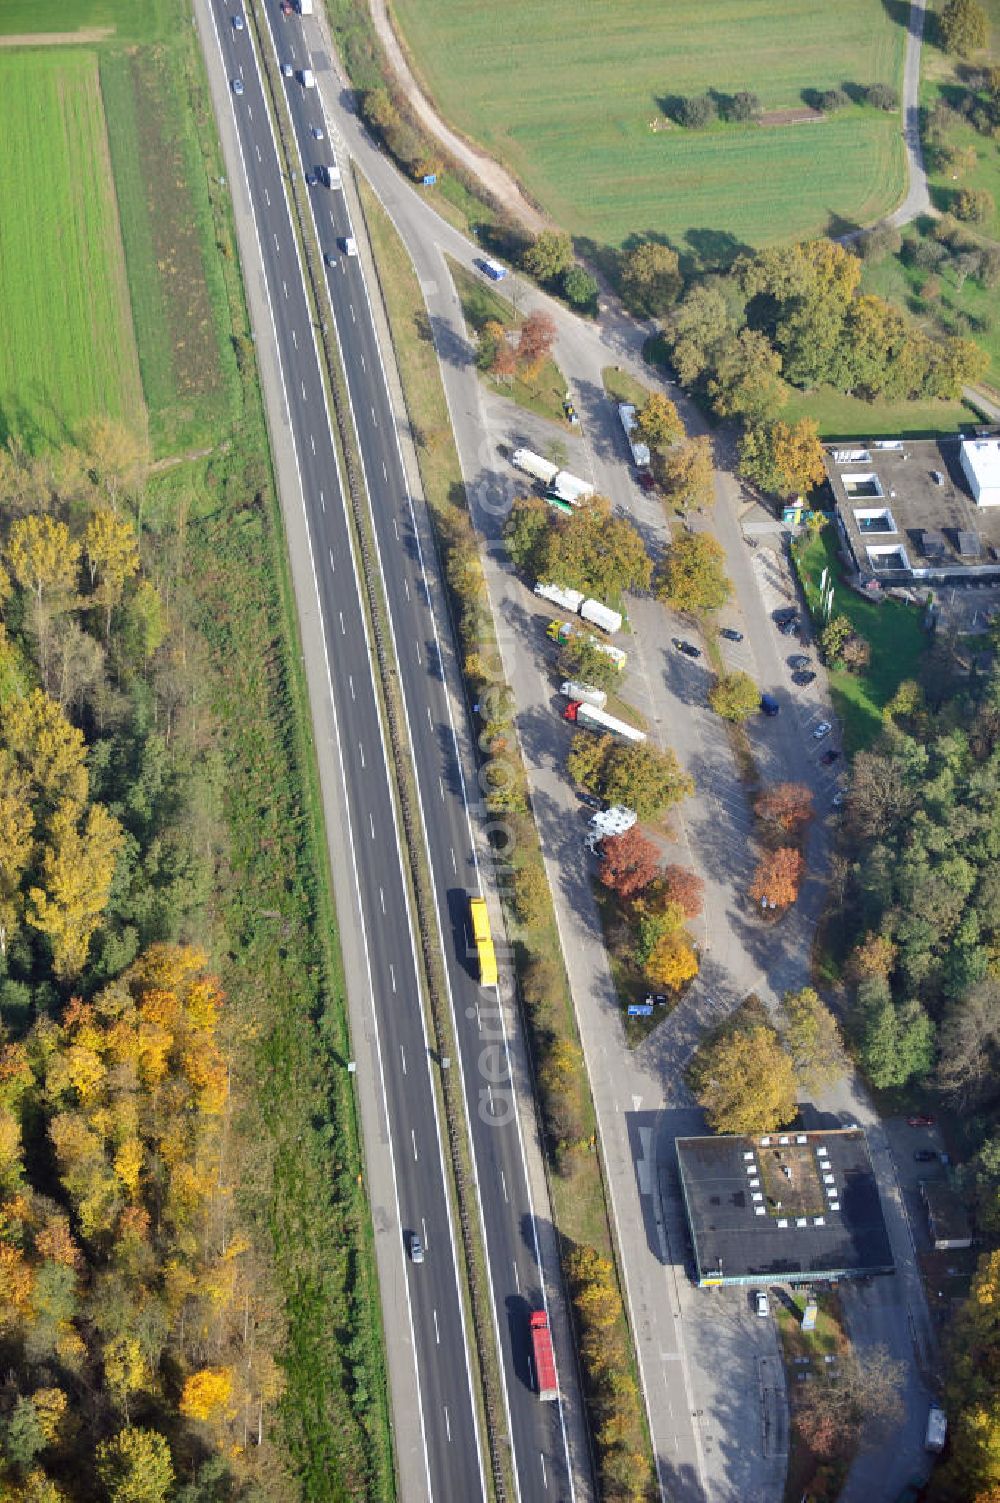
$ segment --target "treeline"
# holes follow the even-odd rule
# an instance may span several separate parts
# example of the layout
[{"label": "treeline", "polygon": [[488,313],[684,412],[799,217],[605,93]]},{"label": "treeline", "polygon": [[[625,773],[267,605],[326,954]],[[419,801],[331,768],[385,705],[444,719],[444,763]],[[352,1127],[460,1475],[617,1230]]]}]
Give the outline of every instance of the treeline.
[{"label": "treeline", "polygon": [[[342,1045],[336,1011],[319,995],[324,967],[311,927],[318,901],[293,753],[295,705],[288,695],[264,501],[267,467],[238,441],[196,472],[181,468],[151,484],[144,448],[114,424],[100,420],[60,452],[33,456],[13,442],[0,452],[0,1359],[0,1494],[11,1502],[220,1503],[294,1495],[318,1458],[311,1497],[391,1496],[375,1292],[362,1265],[364,1207],[345,1091],[336,1092],[324,1053]],[[254,904],[285,906],[283,931],[244,911],[241,876],[252,859]],[[240,632],[219,656],[198,625],[220,634],[238,592]],[[204,486],[220,531],[209,540],[190,516]],[[229,968],[227,1005],[202,947],[209,942]],[[224,696],[236,684],[254,724],[237,725]],[[266,780],[248,801],[248,747]],[[286,1162],[309,1230],[294,1225]],[[236,561],[246,539],[253,576],[237,577]],[[298,1146],[276,1154],[276,1133]],[[263,616],[267,639],[251,636]]]},{"label": "treeline", "polygon": [[855,757],[846,808],[847,860],[838,871],[843,915],[854,941],[845,966],[852,999],[848,1026],[865,1072],[879,1088],[930,1087],[962,1118],[971,1143],[969,1161],[958,1170],[984,1250],[971,1296],[952,1328],[947,1402],[951,1431],[948,1463],[936,1474],[935,1496],[950,1499],[987,1498],[1000,1481],[1000,1426],[996,1406],[1000,1353],[995,1315],[988,1315],[1000,1270],[1000,983],[1000,671],[972,676],[958,689],[939,648],[925,684],[904,683],[887,709],[884,733],[874,748]]}]

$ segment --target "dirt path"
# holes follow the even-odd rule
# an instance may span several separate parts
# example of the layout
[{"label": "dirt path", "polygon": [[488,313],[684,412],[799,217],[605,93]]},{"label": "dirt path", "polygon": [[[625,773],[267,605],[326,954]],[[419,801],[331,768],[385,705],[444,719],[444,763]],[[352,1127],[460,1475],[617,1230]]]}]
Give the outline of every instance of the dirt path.
[{"label": "dirt path", "polygon": [[550,227],[552,223],[528,201],[512,176],[495,160],[466,141],[448,126],[429,101],[413,74],[393,27],[385,0],[370,0],[370,9],[376,30],[398,82],[421,125],[458,161],[475,176],[492,197],[516,216],[534,233]]},{"label": "dirt path", "polygon": [[[168,456],[152,463],[149,467],[149,474],[160,473],[185,463],[194,462],[213,453],[216,446],[209,446],[177,455]],[[220,452],[228,449],[228,442],[220,446]]]},{"label": "dirt path", "polygon": [[57,45],[82,45],[98,43],[115,34],[116,27],[90,27],[71,32],[49,32],[5,35],[0,37],[0,48]]}]

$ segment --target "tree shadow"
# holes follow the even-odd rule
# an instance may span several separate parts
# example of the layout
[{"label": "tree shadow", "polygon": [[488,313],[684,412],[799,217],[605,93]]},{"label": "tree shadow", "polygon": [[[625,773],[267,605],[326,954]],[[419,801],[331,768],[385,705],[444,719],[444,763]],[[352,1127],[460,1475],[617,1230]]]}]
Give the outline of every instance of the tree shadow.
[{"label": "tree shadow", "polygon": [[[882,0],[883,8],[891,21],[905,30],[909,30],[912,23],[911,7],[907,0]],[[925,27],[930,21],[931,17],[929,11],[925,17]]]},{"label": "tree shadow", "polygon": [[661,113],[678,125],[683,126],[683,120],[682,113],[685,102],[685,96],[674,94],[666,94],[659,96],[653,96],[653,102]]},{"label": "tree shadow", "polygon": [[727,231],[720,229],[706,227],[688,229],[684,237],[688,252],[682,255],[681,270],[686,277],[728,270],[739,257],[753,255],[753,248]]}]

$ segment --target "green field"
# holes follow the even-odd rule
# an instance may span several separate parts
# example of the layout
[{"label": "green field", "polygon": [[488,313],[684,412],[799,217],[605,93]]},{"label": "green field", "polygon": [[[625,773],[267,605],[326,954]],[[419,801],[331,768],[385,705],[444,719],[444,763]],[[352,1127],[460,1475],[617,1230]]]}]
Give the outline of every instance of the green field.
[{"label": "green field", "polygon": [[37,0],[2,0],[0,7],[0,35],[24,35],[97,29],[113,31],[118,38],[132,41],[165,35],[176,12],[172,0],[58,0],[40,5]]},{"label": "green field", "polygon": [[582,239],[616,247],[635,234],[657,233],[706,261],[743,242],[758,244],[871,221],[892,206],[904,191],[904,167],[898,117],[855,106],[819,123],[770,127],[718,125],[704,132],[650,128],[672,95],[753,89],[768,110],[800,107],[810,90],[883,81],[899,86],[904,34],[892,8],[878,0],[801,0],[792,8],[781,0],[718,0],[710,6],[695,0],[636,0],[613,9],[594,0],[513,0],[502,9],[468,0],[398,0],[395,9],[416,70],[447,118],[505,162],[558,221]]},{"label": "green field", "polygon": [[3,217],[3,254],[0,258],[0,302],[4,335],[0,345],[0,440],[17,431],[29,446],[63,443],[85,417],[105,413],[142,433],[146,422],[95,54],[89,51],[55,48],[30,52],[0,52],[0,201]]},{"label": "green field", "polygon": [[[969,122],[957,121],[948,133],[948,143],[957,147],[973,146],[977,156],[976,167],[957,181],[952,179],[936,160],[932,151],[927,154],[928,175],[933,203],[943,211],[949,210],[958,187],[987,189],[993,196],[996,207],[991,221],[973,227],[981,235],[1000,241],[1000,143],[979,132]],[[990,44],[986,52],[965,60],[945,53],[932,43],[923,47],[921,59],[921,107],[924,118],[940,97],[957,108],[970,69],[997,63],[1000,59],[1000,0],[980,0],[990,22]],[[932,37],[936,34],[936,28],[928,24]],[[941,10],[940,0],[935,9]]]},{"label": "green field", "polygon": [[833,439],[847,438],[909,437],[955,432],[976,419],[975,413],[961,402],[932,399],[921,401],[868,401],[827,387],[809,391],[791,390],[789,400],[780,415],[784,421],[793,422],[804,416],[816,419],[821,437]]}]

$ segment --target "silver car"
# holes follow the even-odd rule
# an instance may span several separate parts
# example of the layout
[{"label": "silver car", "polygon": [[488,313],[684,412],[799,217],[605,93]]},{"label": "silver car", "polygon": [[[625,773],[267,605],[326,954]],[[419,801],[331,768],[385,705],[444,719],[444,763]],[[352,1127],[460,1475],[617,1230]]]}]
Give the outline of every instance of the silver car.
[{"label": "silver car", "polygon": [[812,735],[815,740],[820,741],[832,732],[832,725],[822,720],[814,729]]}]

